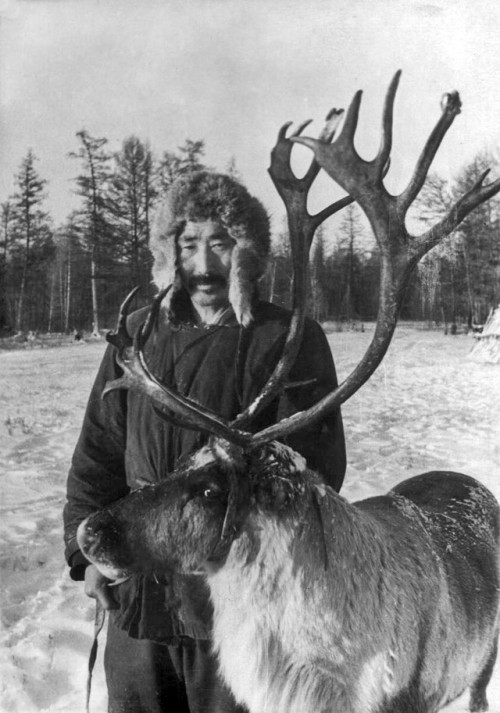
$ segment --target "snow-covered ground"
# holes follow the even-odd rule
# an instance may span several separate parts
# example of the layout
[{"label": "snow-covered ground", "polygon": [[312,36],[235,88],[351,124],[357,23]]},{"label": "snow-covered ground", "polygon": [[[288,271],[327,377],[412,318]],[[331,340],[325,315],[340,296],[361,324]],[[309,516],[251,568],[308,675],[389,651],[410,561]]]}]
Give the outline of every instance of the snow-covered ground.
[{"label": "snow-covered ground", "polygon": [[[83,713],[85,706],[86,669],[93,633],[93,602],[84,596],[81,585],[70,581],[63,560],[61,515],[67,469],[80,426],[86,400],[104,345],[95,343],[90,345],[0,353],[0,504],[2,615],[0,666],[0,706],[3,713]],[[467,472],[487,484],[500,499],[500,366],[473,363],[466,358],[473,342],[466,336],[453,337],[404,326],[399,327],[385,360],[368,384],[343,407],[349,463],[343,495],[352,500],[386,491],[398,481],[425,470],[447,468]],[[340,377],[344,377],[360,356],[372,334],[368,332],[329,333]],[[106,711],[106,697],[101,658],[95,668],[91,705],[92,713]],[[500,713],[500,668],[498,664],[489,691],[491,713]],[[466,695],[446,709],[447,713],[464,713],[467,709]]]}]

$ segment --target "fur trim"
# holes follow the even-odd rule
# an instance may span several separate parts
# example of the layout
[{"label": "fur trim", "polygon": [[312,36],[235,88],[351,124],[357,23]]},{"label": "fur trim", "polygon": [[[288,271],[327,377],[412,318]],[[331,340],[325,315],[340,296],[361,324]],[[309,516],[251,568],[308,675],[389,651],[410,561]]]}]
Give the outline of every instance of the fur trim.
[{"label": "fur trim", "polygon": [[269,217],[260,201],[250,195],[245,187],[227,175],[205,171],[200,171],[178,180],[172,185],[165,199],[159,207],[153,226],[150,248],[154,258],[153,273],[154,282],[159,289],[173,285],[165,304],[170,310],[176,294],[182,286],[178,270],[177,239],[188,220],[199,221],[211,219],[220,221],[236,243],[232,256],[229,284],[229,299],[239,323],[246,327],[252,322],[252,306],[258,281],[265,272],[270,245]]}]

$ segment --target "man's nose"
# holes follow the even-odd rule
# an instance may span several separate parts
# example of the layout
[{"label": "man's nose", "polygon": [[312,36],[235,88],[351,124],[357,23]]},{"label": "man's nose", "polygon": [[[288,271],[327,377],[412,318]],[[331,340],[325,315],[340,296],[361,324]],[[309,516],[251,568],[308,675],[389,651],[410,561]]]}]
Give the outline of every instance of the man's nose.
[{"label": "man's nose", "polygon": [[196,273],[202,275],[215,271],[217,271],[218,261],[217,257],[209,245],[201,244],[196,252],[195,263]]}]

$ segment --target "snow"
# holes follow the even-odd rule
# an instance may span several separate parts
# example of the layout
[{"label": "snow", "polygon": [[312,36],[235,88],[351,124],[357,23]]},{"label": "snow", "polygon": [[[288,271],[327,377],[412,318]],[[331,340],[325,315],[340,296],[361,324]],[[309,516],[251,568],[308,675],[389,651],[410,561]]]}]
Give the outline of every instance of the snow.
[{"label": "snow", "polygon": [[[102,343],[0,353],[0,474],[2,621],[0,663],[0,710],[5,713],[84,713],[88,657],[93,637],[94,604],[84,595],[82,584],[70,581],[63,559],[61,516],[67,470],[80,427],[87,396],[104,347]],[[473,339],[460,335],[454,337],[400,325],[384,362],[368,383],[343,408],[349,463],[343,494],[351,500],[382,493],[403,479],[430,469],[451,469],[466,472],[484,482],[500,499],[500,365],[474,363],[467,359]],[[364,332],[333,332],[328,335],[341,379],[355,365],[371,337],[371,329]],[[102,662],[103,636],[93,681],[91,712],[106,710],[106,695]],[[488,691],[491,713],[500,713],[500,667],[498,663]],[[446,708],[446,713],[464,713],[467,709],[467,695]]]}]

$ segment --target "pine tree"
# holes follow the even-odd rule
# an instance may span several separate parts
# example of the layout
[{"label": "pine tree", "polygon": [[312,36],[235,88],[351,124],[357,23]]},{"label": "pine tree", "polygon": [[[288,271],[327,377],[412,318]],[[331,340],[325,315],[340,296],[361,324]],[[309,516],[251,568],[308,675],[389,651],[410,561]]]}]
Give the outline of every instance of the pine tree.
[{"label": "pine tree", "polygon": [[261,286],[262,292],[268,300],[274,303],[287,308],[291,307],[292,297],[292,277],[293,273],[291,253],[287,222],[286,219],[283,219],[283,227],[280,233],[273,235],[272,240],[272,248],[266,277],[262,281]]},{"label": "pine tree", "polygon": [[94,336],[99,336],[100,312],[100,306],[98,282],[104,275],[103,267],[109,254],[111,244],[112,230],[109,221],[109,212],[106,200],[106,195],[110,174],[110,162],[111,156],[104,148],[108,142],[106,138],[99,138],[93,137],[84,129],[76,133],[81,145],[78,151],[70,153],[70,157],[80,159],[83,171],[76,179],[79,194],[83,199],[83,206],[80,212],[82,232],[85,245],[89,255],[90,269],[90,279],[92,299],[92,314],[93,332]]},{"label": "pine tree", "polygon": [[[10,249],[12,257],[12,267],[14,272],[20,273],[19,285],[17,293],[15,316],[15,331],[20,331],[26,327],[25,311],[27,298],[33,286],[30,280],[34,275],[37,260],[45,260],[47,256],[47,250],[51,250],[51,231],[47,214],[40,207],[45,197],[44,189],[47,182],[40,177],[35,167],[36,157],[30,148],[21,164],[20,169],[15,178],[15,184],[17,189],[12,197],[13,211],[13,220],[12,239]],[[38,313],[41,299],[44,294],[43,285],[37,285],[38,301],[35,305]],[[30,326],[36,328],[36,317],[32,317]]]},{"label": "pine tree", "polygon": [[91,307],[88,273],[85,249],[82,244],[82,232],[80,227],[78,214],[72,213],[63,225],[59,227],[54,236],[55,250],[55,255],[50,272],[50,301],[48,317],[48,331],[60,331],[68,333],[75,328],[80,331],[88,320],[87,316]]},{"label": "pine tree", "polygon": [[123,143],[122,150],[115,155],[115,168],[110,181],[109,201],[113,216],[115,236],[120,257],[128,273],[127,281],[130,287],[137,285],[147,286],[150,281],[150,271],[151,259],[148,249],[150,234],[150,214],[157,194],[157,190],[153,180],[153,160],[151,150],[135,136],[129,136]]},{"label": "pine tree", "polygon": [[325,243],[324,227],[320,226],[317,230],[311,247],[310,260],[310,312],[312,317],[316,320],[320,321],[324,319],[328,316],[328,305],[327,301],[328,287],[328,276]]},{"label": "pine tree", "polygon": [[194,141],[187,138],[183,146],[179,147],[180,162],[180,166],[179,168],[180,174],[190,174],[205,167],[201,161],[201,160],[205,152],[204,140],[198,140]]},{"label": "pine tree", "polygon": [[361,255],[367,252],[359,246],[365,232],[360,217],[359,209],[354,203],[344,209],[340,226],[337,234],[338,246],[336,253],[335,261],[340,269],[341,273],[339,282],[340,286],[340,300],[339,311],[341,319],[350,322],[360,316],[359,304],[360,286]]},{"label": "pine tree", "polygon": [[11,201],[5,201],[1,206],[0,245],[0,333],[12,328],[14,323],[13,312],[9,305],[8,286],[8,260],[11,237],[11,229],[13,218],[13,207]]},{"label": "pine tree", "polygon": [[178,147],[178,153],[165,151],[159,164],[158,171],[158,175],[160,190],[162,194],[166,193],[174,181],[181,176],[188,175],[193,172],[207,168],[202,161],[205,151],[205,145],[203,140],[194,141],[187,138],[183,146]]}]

